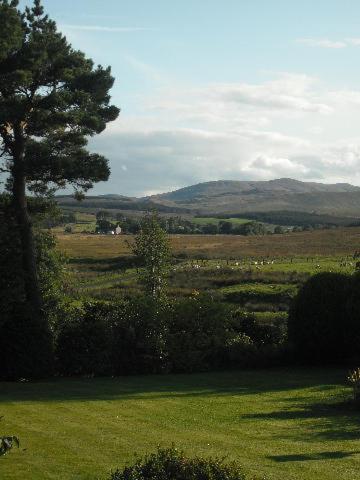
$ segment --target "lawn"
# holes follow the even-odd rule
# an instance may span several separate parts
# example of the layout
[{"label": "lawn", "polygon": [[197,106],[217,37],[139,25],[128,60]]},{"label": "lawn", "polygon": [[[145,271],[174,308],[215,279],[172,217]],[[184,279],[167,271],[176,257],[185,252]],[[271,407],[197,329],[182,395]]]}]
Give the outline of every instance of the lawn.
[{"label": "lawn", "polygon": [[248,473],[263,473],[271,480],[335,480],[348,480],[358,478],[360,455],[360,415],[335,405],[351,393],[344,385],[345,371],[317,369],[292,371],[280,370],[228,372],[205,374],[92,379],[53,380],[46,383],[0,383],[1,415],[5,415],[0,427],[3,434],[17,434],[21,441],[21,448],[0,459],[0,477],[9,480],[19,479],[34,480],[52,479],[73,480],[106,478],[109,470],[132,460],[134,452],[142,453],[155,449],[158,444],[165,446],[173,442],[190,454],[218,455],[241,461]]}]

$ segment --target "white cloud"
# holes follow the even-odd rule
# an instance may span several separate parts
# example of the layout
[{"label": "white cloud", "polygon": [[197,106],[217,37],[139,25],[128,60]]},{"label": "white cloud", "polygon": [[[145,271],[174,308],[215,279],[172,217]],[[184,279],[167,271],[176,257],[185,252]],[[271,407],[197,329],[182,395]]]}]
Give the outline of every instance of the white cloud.
[{"label": "white cloud", "polygon": [[342,49],[351,46],[360,46],[360,38],[348,38],[341,40],[320,39],[312,38],[299,38],[295,42],[311,47],[316,47],[332,49]]},{"label": "white cloud", "polygon": [[223,179],[263,180],[287,176],[299,179],[318,181],[360,183],[360,136],[357,128],[360,123],[360,90],[331,90],[315,78],[305,75],[282,73],[272,80],[257,84],[213,84],[200,87],[188,86],[159,88],[157,94],[138,99],[142,106],[141,115],[128,115],[124,113],[99,137],[92,139],[92,146],[111,160],[112,176],[104,187],[109,192],[140,196],[155,192],[160,192],[204,181]]}]

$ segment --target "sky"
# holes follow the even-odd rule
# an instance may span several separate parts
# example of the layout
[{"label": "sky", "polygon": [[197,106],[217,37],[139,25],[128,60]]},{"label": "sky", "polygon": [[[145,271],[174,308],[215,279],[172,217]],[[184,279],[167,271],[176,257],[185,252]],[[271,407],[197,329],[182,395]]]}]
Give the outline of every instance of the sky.
[{"label": "sky", "polygon": [[141,196],[168,191],[201,182],[215,180],[266,180],[283,177],[328,183],[347,182],[360,186],[360,2],[355,0],[62,0],[43,0],[44,7],[74,47],[83,51],[98,64],[111,67],[116,80],[112,92],[112,102],[121,108],[121,114],[102,134],[90,140],[90,149],[109,158],[112,173],[108,182],[97,183],[91,194],[111,193],[134,196]]}]

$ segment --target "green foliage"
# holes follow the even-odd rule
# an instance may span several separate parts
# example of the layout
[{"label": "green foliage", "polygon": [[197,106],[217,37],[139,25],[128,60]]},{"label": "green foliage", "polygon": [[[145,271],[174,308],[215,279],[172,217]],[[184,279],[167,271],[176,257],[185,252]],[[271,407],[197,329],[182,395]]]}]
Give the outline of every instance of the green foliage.
[{"label": "green foliage", "polygon": [[286,328],[284,322],[263,324],[254,320],[253,315],[240,312],[232,312],[229,307],[216,299],[206,296],[198,296],[174,301],[168,304],[148,296],[134,298],[121,302],[87,302],[82,305],[65,310],[62,318],[56,325],[56,348],[57,370],[61,375],[119,375],[176,372],[193,372],[211,370],[220,368],[259,365],[266,366],[275,358],[280,358],[286,335]]},{"label": "green foliage", "polygon": [[193,297],[173,302],[168,321],[169,329],[167,346],[171,370],[177,372],[183,372],[202,371],[222,367],[226,362],[226,345],[233,334],[230,324],[230,312],[226,305],[209,297]]},{"label": "green foliage", "polygon": [[294,300],[289,313],[289,321],[288,325],[289,339],[299,357],[311,362],[331,363],[348,358],[355,353],[353,347],[355,346],[351,340],[351,337],[359,338],[359,323],[351,330],[352,318],[348,315],[347,304],[351,287],[352,277],[347,275],[327,272],[318,274],[310,278],[303,286]]},{"label": "green foliage", "polygon": [[0,327],[0,377],[9,379],[32,378],[50,374],[52,369],[52,334],[51,327],[55,321],[63,299],[64,288],[63,281],[63,258],[55,249],[55,238],[48,232],[36,230],[36,258],[45,315],[40,317],[34,315],[26,299],[24,288],[24,279],[22,271],[20,240],[18,230],[18,225],[8,196],[4,195],[0,199],[0,253],[1,257],[0,266],[0,308],[1,312]]},{"label": "green foliage", "polygon": [[131,466],[126,467],[122,470],[118,470],[111,474],[110,480],[209,480],[245,480],[245,475],[241,467],[236,462],[226,464],[223,459],[215,458],[188,457],[173,446],[169,448],[159,448],[156,452],[139,459]]},{"label": "green foliage", "polygon": [[264,235],[268,232],[264,224],[255,221],[251,221],[243,224],[238,225],[234,228],[232,229],[231,233],[238,235],[243,235],[247,236],[252,235]]},{"label": "green foliage", "polygon": [[113,223],[106,219],[100,218],[98,218],[96,223],[96,227],[95,231],[98,233],[107,233],[111,231],[115,230],[116,226]]},{"label": "green foliage", "polygon": [[348,375],[347,379],[353,390],[353,401],[360,404],[360,369],[359,367],[350,371]]},{"label": "green foliage", "polygon": [[287,318],[278,314],[269,315],[270,311],[266,313],[270,316],[270,320],[266,321],[260,319],[253,313],[246,312],[239,309],[232,312],[232,324],[234,329],[250,338],[253,343],[258,347],[261,347],[269,345],[280,345],[284,344],[287,338]]},{"label": "green foliage", "polygon": [[52,187],[64,187],[67,182],[77,188],[87,190],[94,182],[108,179],[109,171],[106,159],[99,155],[86,151],[87,137],[103,131],[107,123],[118,116],[119,110],[110,104],[109,91],[114,81],[109,68],[96,67],[82,52],[74,50],[63,35],[57,31],[56,23],[49,19],[38,0],[32,8],[26,8],[24,12],[17,8],[17,2],[0,1],[0,108],[0,133],[8,170],[12,174],[15,163],[12,155],[13,149],[23,148],[25,160],[23,173],[30,189],[43,192]]},{"label": "green foliage", "polygon": [[109,327],[108,316],[110,309],[104,303],[85,303],[81,308],[74,308],[65,312],[64,318],[59,321],[56,327],[56,348],[55,352],[58,372],[63,375],[101,375],[111,373],[111,366],[110,362],[111,352],[111,331]]},{"label": "green foliage", "polygon": [[56,351],[57,369],[60,374],[69,376],[74,375],[102,375],[107,374],[124,375],[139,373],[159,373],[167,370],[166,336],[166,308],[150,297],[140,297],[120,303],[88,302],[79,307],[74,307],[65,312],[64,317],[57,325],[56,332]]},{"label": "green foliage", "polygon": [[114,314],[111,316],[112,356],[112,367],[113,371],[116,375],[123,374],[146,373],[162,373],[168,371],[169,367],[168,360],[168,347],[167,343],[168,331],[168,316],[169,310],[167,305],[149,296],[142,296],[133,298],[119,306],[115,306]]},{"label": "green foliage", "polygon": [[169,269],[170,257],[170,244],[166,233],[161,227],[158,214],[153,212],[145,217],[142,221],[140,233],[136,236],[133,248],[133,252],[138,258],[143,266],[143,268],[140,273],[140,279],[145,289],[146,293],[155,298],[161,298],[164,294],[164,290],[166,282],[166,275]]}]

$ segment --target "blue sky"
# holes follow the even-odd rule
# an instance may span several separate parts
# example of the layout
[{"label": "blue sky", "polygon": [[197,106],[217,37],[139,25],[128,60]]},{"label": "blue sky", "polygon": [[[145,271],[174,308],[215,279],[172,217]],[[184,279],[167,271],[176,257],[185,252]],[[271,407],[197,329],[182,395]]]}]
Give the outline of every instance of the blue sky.
[{"label": "blue sky", "polygon": [[111,162],[112,174],[110,180],[95,187],[93,193],[116,193],[136,196],[169,190],[203,181],[221,179],[268,179],[286,176],[311,181],[360,183],[360,2],[356,0],[299,1],[295,0],[71,0],[43,0],[45,8],[74,46],[84,51],[98,63],[112,66],[116,82],[112,92],[113,100],[122,110],[120,117],[100,136],[91,140],[91,148],[107,156]]}]

